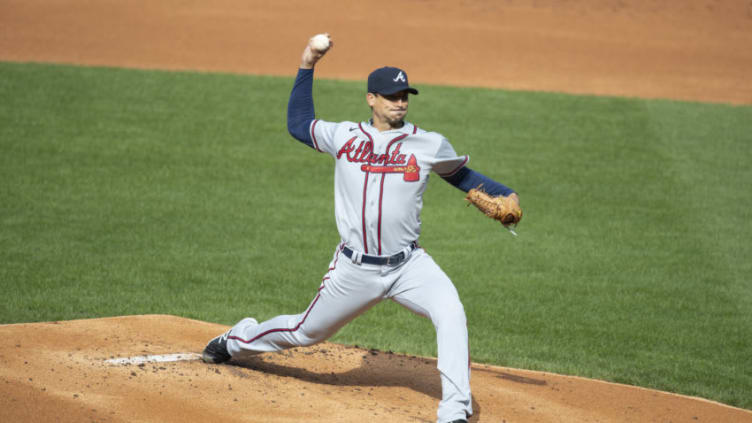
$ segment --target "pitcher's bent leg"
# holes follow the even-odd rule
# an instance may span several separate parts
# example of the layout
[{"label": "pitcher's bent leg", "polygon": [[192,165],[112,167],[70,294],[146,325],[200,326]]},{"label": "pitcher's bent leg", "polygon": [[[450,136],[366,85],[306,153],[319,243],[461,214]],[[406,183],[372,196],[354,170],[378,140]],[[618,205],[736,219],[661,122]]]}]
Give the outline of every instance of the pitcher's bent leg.
[{"label": "pitcher's bent leg", "polygon": [[372,282],[368,273],[353,268],[354,264],[347,262],[341,263],[328,274],[321,286],[318,293],[305,312],[295,315],[281,315],[256,325],[246,320],[240,322],[231,329],[227,341],[228,352],[234,357],[282,350],[295,347],[312,345],[324,341],[333,335],[344,325],[383,299],[384,295],[383,286]]},{"label": "pitcher's bent leg", "polygon": [[228,352],[233,356],[259,354],[257,353],[278,351],[289,348],[312,345],[325,339],[318,340],[310,337],[300,330],[306,314],[299,315],[281,315],[261,323],[257,324],[244,320],[235,325],[230,331],[227,342]]}]

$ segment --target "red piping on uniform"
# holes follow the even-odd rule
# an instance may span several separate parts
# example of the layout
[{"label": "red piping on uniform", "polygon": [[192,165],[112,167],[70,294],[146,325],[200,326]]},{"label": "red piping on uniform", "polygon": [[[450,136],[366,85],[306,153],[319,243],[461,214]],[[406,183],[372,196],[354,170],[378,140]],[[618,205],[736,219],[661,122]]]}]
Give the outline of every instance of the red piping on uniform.
[{"label": "red piping on uniform", "polygon": [[386,173],[382,173],[382,176],[380,185],[379,200],[378,223],[378,255],[382,255],[381,250],[381,233],[382,201],[384,188],[384,184]]},{"label": "red piping on uniform", "polygon": [[367,204],[366,197],[369,173],[366,169],[365,173],[365,177],[363,190],[362,213],[362,225],[363,239],[364,251],[367,255],[368,251],[367,237],[366,228],[366,202]]},{"label": "red piping on uniform", "polygon": [[[368,247],[366,229],[366,200],[367,188],[369,172],[366,170],[364,184],[362,204],[362,225],[363,239],[364,253],[368,254]],[[371,144],[371,150],[373,151],[374,144],[372,136],[362,128],[362,123],[359,123],[358,125],[361,131],[368,137]]]},{"label": "red piping on uniform", "polygon": [[241,338],[234,336],[229,336],[228,339],[232,339],[244,343],[249,344],[262,337],[272,333],[279,332],[294,332],[298,330],[306,320],[308,316],[320,297],[320,292],[314,300],[301,321],[292,329],[272,329],[262,333],[253,338],[249,340],[245,340]]},{"label": "red piping on uniform", "polygon": [[315,127],[319,120],[317,119],[315,119],[312,124],[311,127],[311,135],[314,146],[314,147],[317,151],[321,152],[321,151],[318,146],[318,144],[316,140],[315,131]]},{"label": "red piping on uniform", "polygon": [[[335,257],[332,267],[327,270],[331,271],[335,269],[340,255],[338,254],[342,252],[345,246],[345,242],[341,242],[338,248],[338,252],[336,256]],[[328,273],[327,276],[328,278]]]},{"label": "red piping on uniform", "polygon": [[464,159],[461,164],[451,171],[447,173],[442,174],[439,176],[446,177],[451,176],[458,172],[461,168],[465,166],[469,159],[469,156],[466,155]]},{"label": "red piping on uniform", "polygon": [[[318,291],[319,292],[308,309],[302,320],[292,329],[287,328],[273,329],[264,332],[249,340],[246,340],[236,336],[228,336],[228,339],[232,339],[242,343],[249,344],[269,334],[279,332],[295,332],[302,326],[313,309],[320,297],[320,291],[325,288],[324,281],[329,279],[329,274],[327,273],[322,280],[322,284]],[[344,247],[344,243],[341,243],[338,249],[337,257],[336,257],[334,265],[330,270],[334,270],[335,266],[340,254]]]},{"label": "red piping on uniform", "polygon": [[[380,188],[379,198],[378,219],[378,255],[381,255],[381,238],[382,204],[383,194],[384,188],[384,184],[386,173],[382,173]],[[385,156],[389,158],[389,151],[392,145],[396,142],[406,138],[409,134],[401,134],[401,135],[391,140],[388,144],[385,151]]]}]

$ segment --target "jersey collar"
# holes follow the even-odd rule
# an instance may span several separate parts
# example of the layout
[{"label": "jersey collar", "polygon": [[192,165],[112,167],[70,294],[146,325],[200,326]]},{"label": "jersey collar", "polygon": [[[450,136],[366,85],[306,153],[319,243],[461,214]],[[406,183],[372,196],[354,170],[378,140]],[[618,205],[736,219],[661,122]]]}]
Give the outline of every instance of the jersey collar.
[{"label": "jersey collar", "polygon": [[369,128],[367,129],[376,133],[385,134],[395,133],[400,134],[415,134],[417,127],[413,124],[407,121],[406,120],[401,128],[387,130],[389,131],[380,132],[374,127],[372,123],[372,118],[367,121],[363,122],[364,127]]}]

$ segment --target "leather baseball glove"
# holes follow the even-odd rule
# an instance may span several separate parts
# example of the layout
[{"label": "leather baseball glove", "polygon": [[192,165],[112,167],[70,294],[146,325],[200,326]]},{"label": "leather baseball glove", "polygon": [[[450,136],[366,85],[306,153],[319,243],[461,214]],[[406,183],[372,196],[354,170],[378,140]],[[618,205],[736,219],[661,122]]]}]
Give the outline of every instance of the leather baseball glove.
[{"label": "leather baseball glove", "polygon": [[470,204],[474,205],[487,216],[498,221],[505,226],[515,225],[522,219],[522,211],[517,201],[510,198],[501,196],[493,197],[478,187],[469,190],[466,197]]}]

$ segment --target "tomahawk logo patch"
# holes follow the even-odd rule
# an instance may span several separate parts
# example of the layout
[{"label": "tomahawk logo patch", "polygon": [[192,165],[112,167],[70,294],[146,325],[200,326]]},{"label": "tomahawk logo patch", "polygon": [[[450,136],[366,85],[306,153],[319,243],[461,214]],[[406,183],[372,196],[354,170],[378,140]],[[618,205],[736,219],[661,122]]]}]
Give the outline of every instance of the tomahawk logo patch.
[{"label": "tomahawk logo patch", "polygon": [[361,166],[361,170],[373,173],[403,173],[403,180],[407,182],[414,182],[420,179],[419,173],[420,169],[414,154],[411,154],[405,166],[378,166],[365,164]]}]

